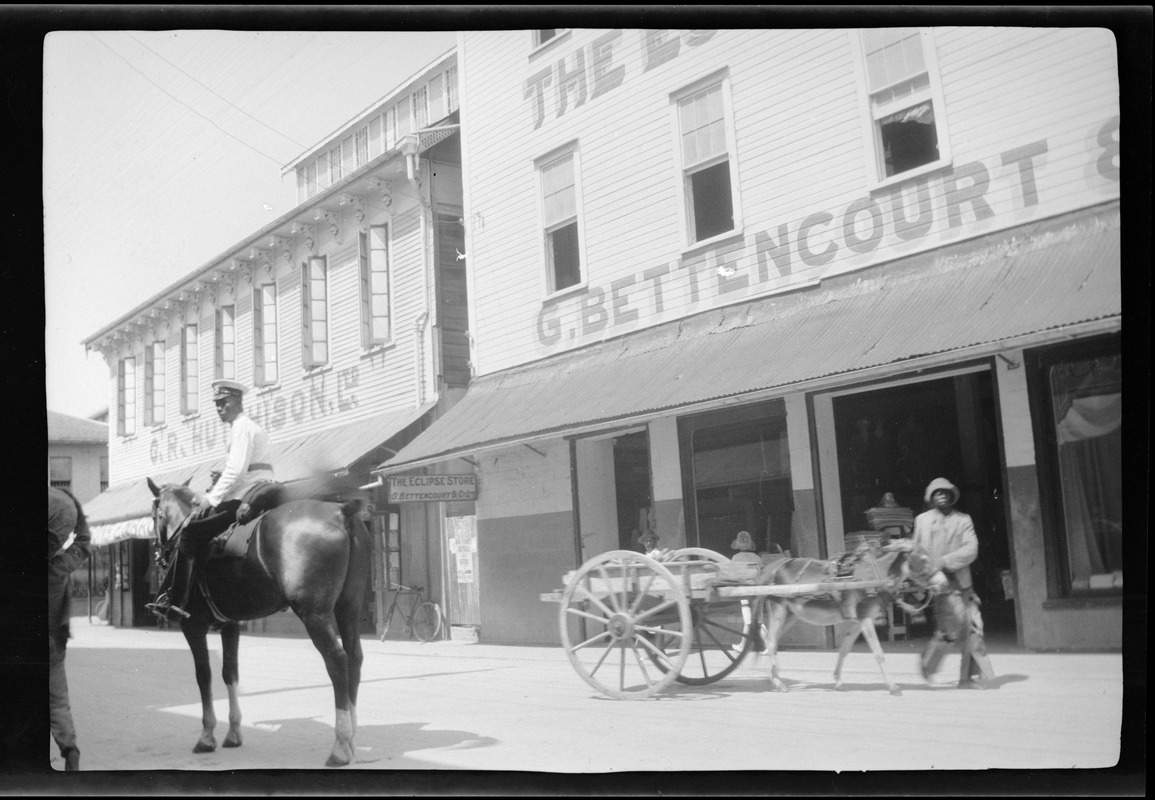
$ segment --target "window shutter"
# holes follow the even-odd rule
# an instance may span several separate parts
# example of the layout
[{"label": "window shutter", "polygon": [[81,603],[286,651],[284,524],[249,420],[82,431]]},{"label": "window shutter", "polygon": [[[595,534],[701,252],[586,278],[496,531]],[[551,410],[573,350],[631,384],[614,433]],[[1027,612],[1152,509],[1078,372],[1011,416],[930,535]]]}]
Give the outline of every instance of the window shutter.
[{"label": "window shutter", "polygon": [[311,323],[311,308],[309,270],[309,262],[306,260],[301,263],[301,283],[302,345],[303,361],[306,366],[311,365],[312,361],[311,354],[312,350]]}]

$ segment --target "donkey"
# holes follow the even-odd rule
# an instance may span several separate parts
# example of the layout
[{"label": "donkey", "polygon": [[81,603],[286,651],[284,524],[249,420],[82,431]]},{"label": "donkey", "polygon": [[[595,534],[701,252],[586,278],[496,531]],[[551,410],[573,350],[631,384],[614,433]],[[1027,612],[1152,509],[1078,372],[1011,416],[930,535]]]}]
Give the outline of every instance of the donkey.
[{"label": "donkey", "polygon": [[831,626],[848,620],[854,623],[842,641],[834,673],[835,687],[842,689],[841,671],[844,661],[859,634],[863,635],[877,660],[885,682],[892,695],[901,695],[901,691],[885,671],[885,660],[873,621],[885,604],[899,600],[902,593],[910,590],[909,581],[921,584],[925,556],[917,552],[920,548],[908,540],[898,540],[884,545],[865,545],[835,561],[823,561],[810,558],[790,558],[774,562],[764,567],[757,580],[759,585],[782,586],[828,583],[841,566],[849,570],[849,578],[854,581],[885,580],[886,584],[875,589],[852,588],[820,594],[803,594],[795,597],[769,595],[757,597],[762,607],[758,618],[763,620],[764,655],[769,657],[771,683],[777,691],[788,690],[778,675],[777,652],[781,636],[798,620],[820,626]]}]

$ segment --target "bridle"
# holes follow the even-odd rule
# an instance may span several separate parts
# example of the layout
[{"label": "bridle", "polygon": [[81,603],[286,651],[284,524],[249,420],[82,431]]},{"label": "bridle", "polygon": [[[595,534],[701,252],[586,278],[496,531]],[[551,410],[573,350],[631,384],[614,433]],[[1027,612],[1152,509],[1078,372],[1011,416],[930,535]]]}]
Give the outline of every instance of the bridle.
[{"label": "bridle", "polygon": [[179,539],[179,535],[188,524],[196,511],[196,505],[192,506],[188,512],[170,533],[167,529],[162,537],[160,533],[160,496],[154,498],[152,511],[156,544],[154,550],[154,560],[163,568],[168,566],[168,556],[172,551]]}]

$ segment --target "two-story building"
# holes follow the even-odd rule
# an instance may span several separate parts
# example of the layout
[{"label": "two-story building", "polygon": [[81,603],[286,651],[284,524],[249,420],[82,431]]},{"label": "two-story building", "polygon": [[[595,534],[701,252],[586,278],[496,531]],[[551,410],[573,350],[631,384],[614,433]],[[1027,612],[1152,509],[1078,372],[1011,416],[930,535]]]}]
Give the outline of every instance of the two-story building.
[{"label": "two-story building", "polygon": [[108,445],[108,426],[106,422],[46,410],[47,431],[48,485],[68,490],[83,504],[95,497],[108,488],[109,474]]},{"label": "two-story building", "polygon": [[[148,624],[151,620],[143,607],[157,587],[147,540],[152,535],[150,478],[159,483],[188,481],[203,491],[224,459],[228,430],[214,414],[210,386],[215,379],[230,378],[248,385],[244,408],[268,433],[276,479],[317,494],[337,498],[363,496],[374,536],[373,595],[364,616],[379,630],[389,590],[401,584],[422,586],[444,605],[446,561],[440,546],[442,521],[424,504],[389,503],[368,470],[404,446],[459,395],[469,379],[464,273],[458,254],[464,250],[456,57],[450,50],[284,168],[298,188],[298,206],[109,323],[83,343],[106,358],[110,377],[109,452],[113,485],[87,505],[96,543],[117,547],[118,580],[110,617],[116,625]],[[289,612],[259,624],[265,629],[304,630]]]},{"label": "two-story building", "polygon": [[[737,532],[750,532],[758,551],[827,558],[842,552],[886,493],[917,514],[929,480],[946,476],[962,489],[960,507],[975,519],[981,551],[975,572],[989,632],[1032,648],[1120,648],[1123,557],[1121,462],[1120,105],[1115,43],[1109,30],[943,27],[853,30],[489,30],[459,34],[464,210],[474,377],[465,397],[377,471],[385,477],[466,472],[477,476],[476,538],[481,640],[496,643],[558,643],[556,608],[538,599],[587,558],[610,549],[637,549],[641,534],[655,530],[663,547],[702,546],[730,556]],[[794,643],[825,645],[823,633],[798,625]]]}]

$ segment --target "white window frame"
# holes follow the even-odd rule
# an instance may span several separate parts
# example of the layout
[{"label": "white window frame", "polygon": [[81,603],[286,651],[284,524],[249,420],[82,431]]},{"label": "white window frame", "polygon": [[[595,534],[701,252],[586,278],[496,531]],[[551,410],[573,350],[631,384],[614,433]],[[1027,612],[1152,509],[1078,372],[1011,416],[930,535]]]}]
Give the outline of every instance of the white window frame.
[{"label": "white window frame", "polygon": [[167,379],[165,358],[166,350],[166,340],[155,340],[145,345],[144,357],[145,365],[145,414],[144,424],[149,427],[159,426],[165,424],[166,386]]},{"label": "white window frame", "polygon": [[[673,134],[674,161],[682,211],[679,217],[684,251],[699,248],[712,243],[743,235],[743,219],[730,77],[728,70],[724,69],[699,79],[670,94],[670,110]],[[720,87],[723,104],[723,117],[727,150],[725,156],[728,166],[733,224],[731,229],[700,240],[696,238],[692,197],[689,178],[692,174],[721,163],[721,156],[716,156],[690,165],[686,165],[683,150],[681,112],[682,101],[715,86]]]},{"label": "white window frame", "polygon": [[369,141],[369,126],[365,125],[355,131],[354,136],[354,164],[355,168],[359,168],[368,163],[370,150]]},{"label": "white window frame", "polygon": [[[327,255],[312,256],[301,262],[302,362],[307,371],[325,366],[331,362],[332,330],[333,320],[331,302],[331,290],[328,259]],[[324,287],[325,334],[323,338],[317,336],[315,327],[318,321],[313,312],[313,296],[318,280]],[[321,279],[313,279],[310,274],[312,266],[317,263],[321,264],[323,272]],[[324,344],[324,358],[316,357],[315,348],[318,343]]]},{"label": "white window frame", "polygon": [[[580,152],[578,142],[574,141],[553,150],[535,160],[534,164],[537,183],[537,197],[539,209],[540,252],[545,293],[546,298],[579,291],[587,285],[589,278],[584,236],[585,230],[582,197],[582,186]],[[547,221],[544,169],[567,159],[573,160],[575,214],[562,220]],[[579,277],[576,283],[561,289],[556,289],[556,275],[553,267],[550,246],[550,234],[570,224],[571,220],[577,224],[577,237]]]},{"label": "white window frame", "polygon": [[[234,304],[223,304],[215,310],[214,331],[214,375],[216,379],[226,379],[237,380],[236,346],[237,342],[236,331],[236,308]],[[231,334],[231,341],[226,337],[226,333]],[[226,326],[226,313],[228,317]]]},{"label": "white window frame", "polygon": [[[392,340],[394,314],[391,226],[387,224],[369,226],[368,232],[359,232],[358,240],[359,250],[361,324],[361,335],[362,347],[367,349],[389,345]],[[386,333],[384,337],[373,336],[373,324],[374,316],[372,306],[373,295],[371,281],[373,269],[372,255],[375,251],[372,245],[373,230],[384,229],[385,255],[385,278],[387,285],[386,294],[388,310],[386,316]]]},{"label": "white window frame", "polygon": [[[279,382],[281,361],[279,357],[280,335],[277,285],[274,281],[254,286],[253,297],[253,330],[254,336],[253,359],[253,381],[255,386],[264,387],[275,385]],[[266,288],[271,300],[272,321],[267,320],[264,302]],[[271,327],[273,335],[273,341],[270,347],[265,333]]]},{"label": "white window frame", "polygon": [[429,89],[428,85],[422,85],[415,90],[411,96],[411,115],[413,122],[413,126],[412,130],[419,130],[428,126],[430,121]]},{"label": "white window frame", "polygon": [[398,134],[397,111],[396,106],[391,106],[385,110],[383,117],[384,119],[384,132],[385,150],[391,150],[398,144]]},{"label": "white window frame", "polygon": [[[198,323],[183,324],[180,331],[180,357],[181,367],[180,378],[181,400],[181,412],[185,415],[193,415],[199,413],[200,355],[199,350],[200,344],[199,327]],[[194,340],[190,345],[190,333]]]},{"label": "white window frame", "polygon": [[445,82],[446,115],[451,114],[459,108],[458,89],[458,70],[456,65],[452,65],[446,70],[444,82]]},{"label": "white window frame", "polygon": [[[907,101],[893,101],[876,112],[872,99],[866,62],[866,52],[862,37],[864,32],[860,29],[847,31],[854,58],[863,140],[866,148],[870,190],[882,189],[949,167],[952,163],[951,147],[935,41],[932,28],[919,28],[924,60],[930,86]],[[913,107],[930,99],[934,116],[939,158],[934,161],[888,177],[885,173],[884,153],[876,121],[906,108]]]},{"label": "white window frame", "polygon": [[118,361],[117,381],[117,422],[118,436],[127,437],[136,434],[136,388],[135,357],[129,356],[122,358]]}]

